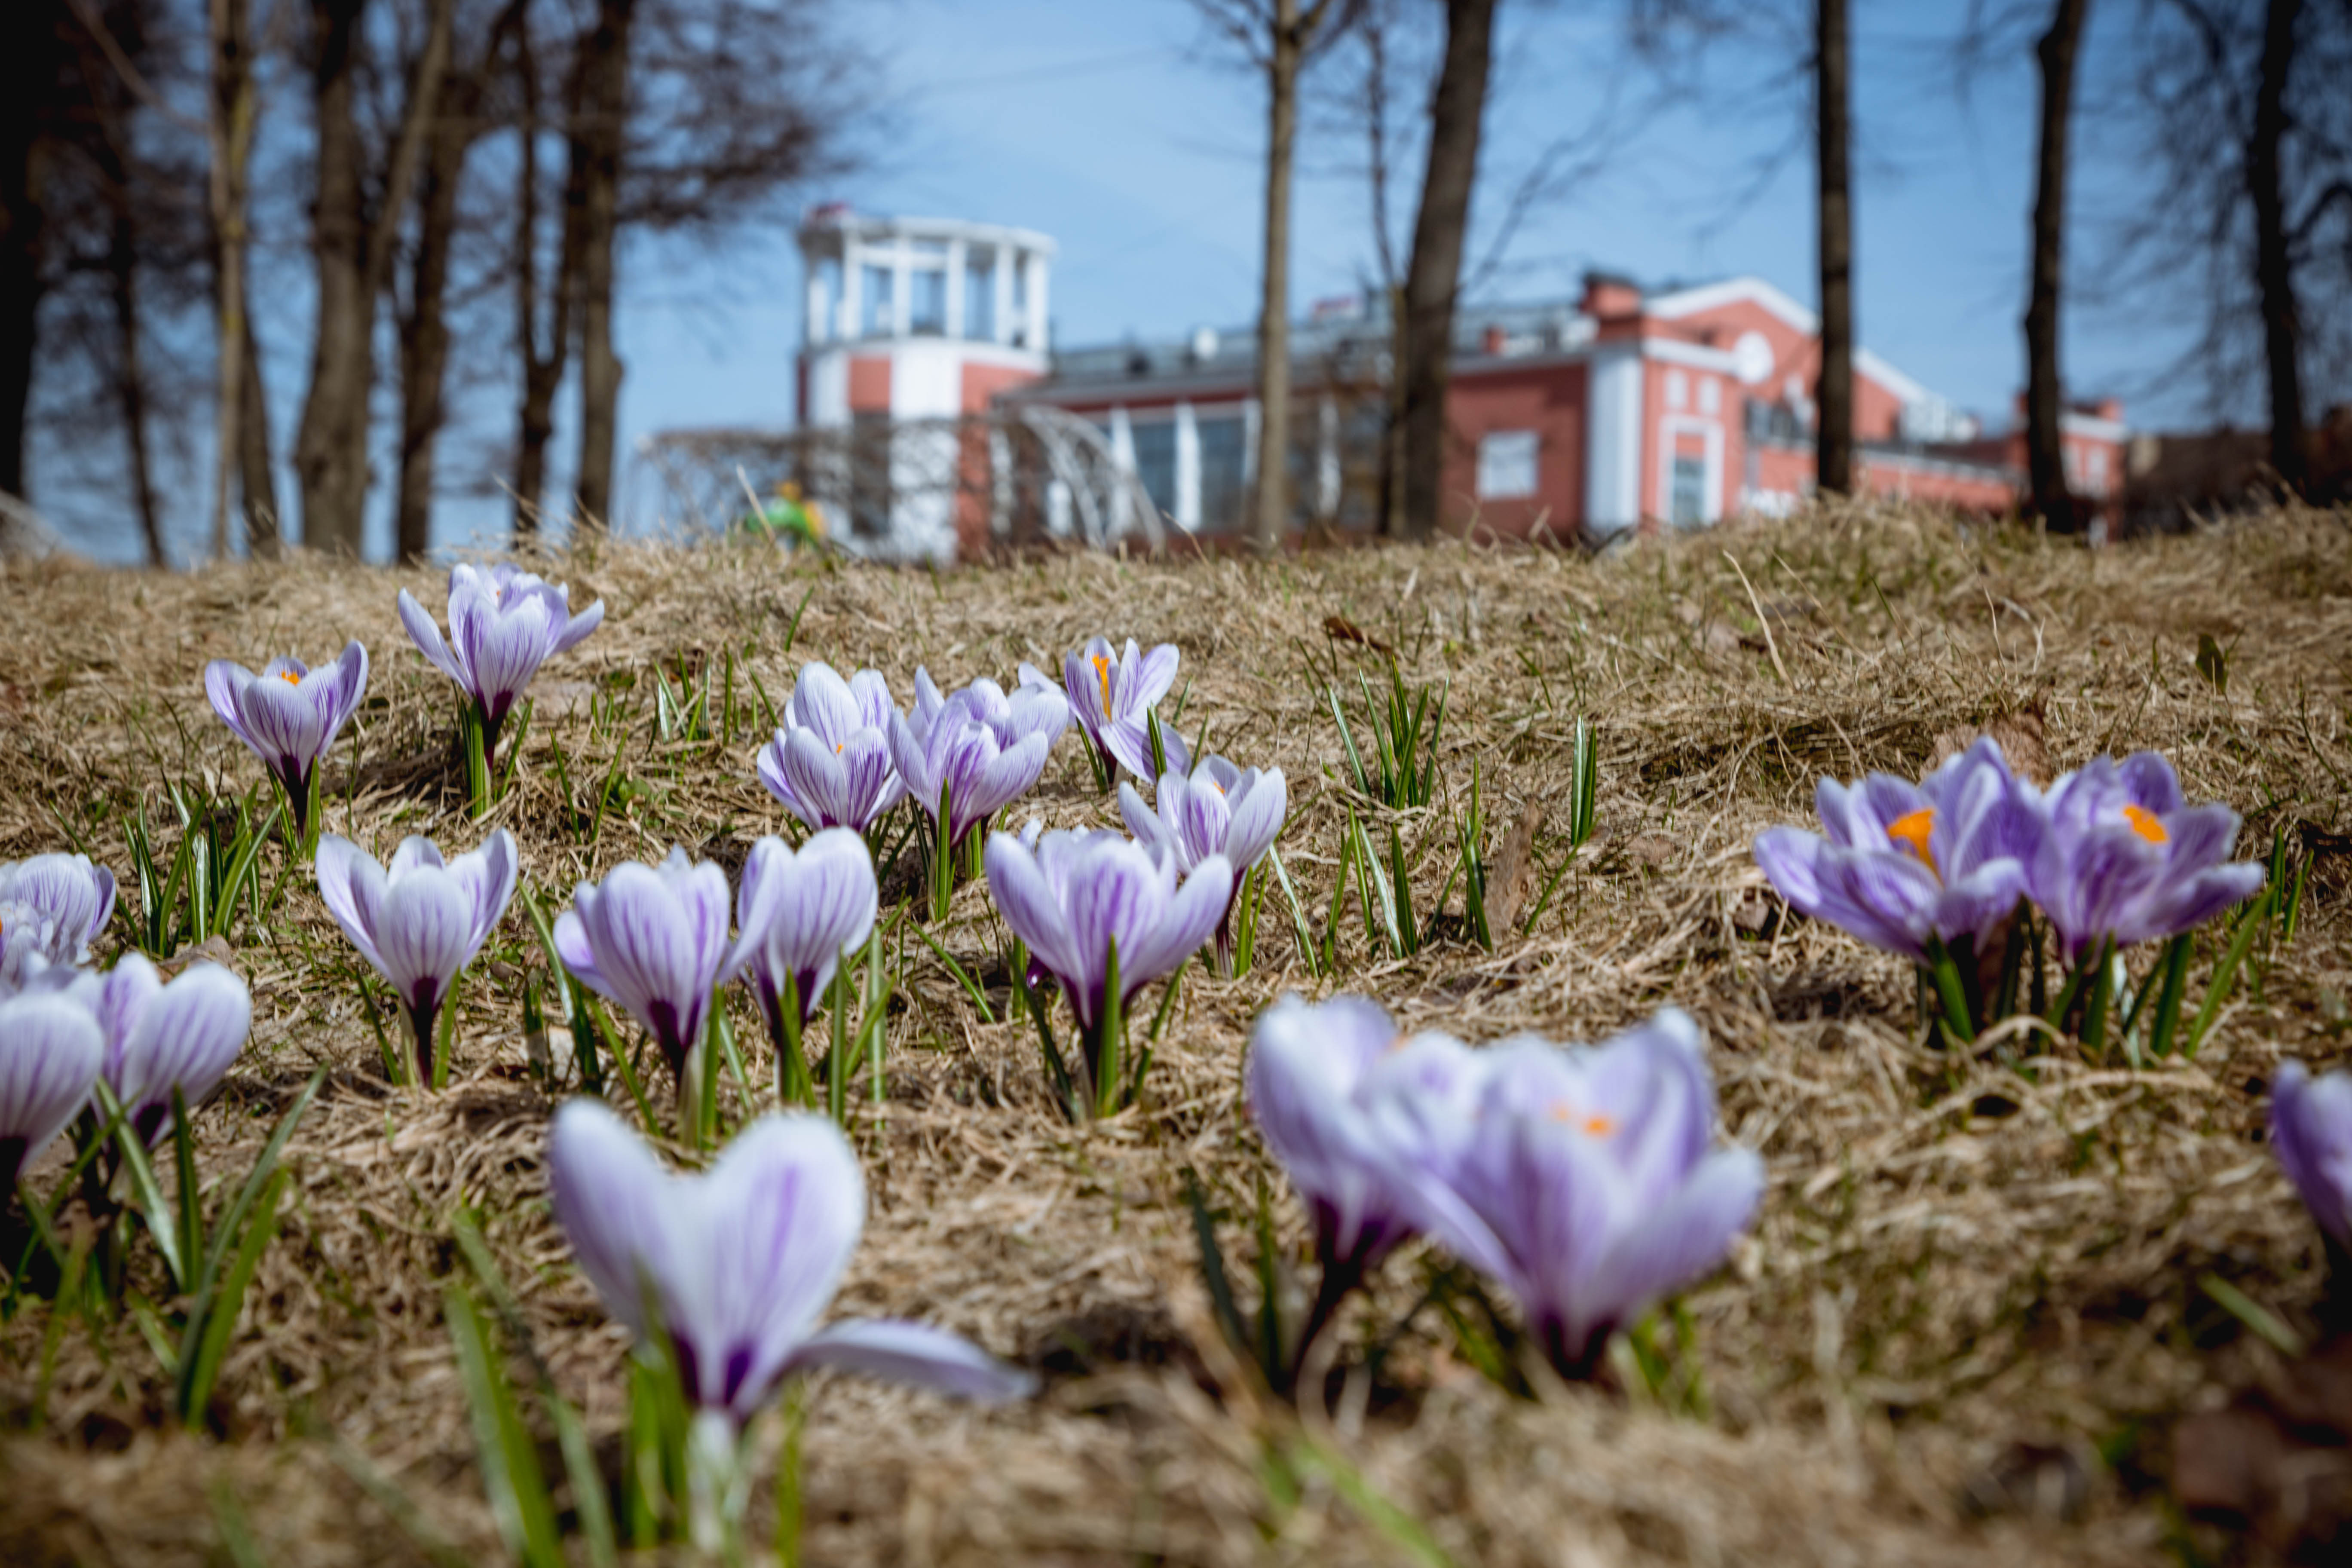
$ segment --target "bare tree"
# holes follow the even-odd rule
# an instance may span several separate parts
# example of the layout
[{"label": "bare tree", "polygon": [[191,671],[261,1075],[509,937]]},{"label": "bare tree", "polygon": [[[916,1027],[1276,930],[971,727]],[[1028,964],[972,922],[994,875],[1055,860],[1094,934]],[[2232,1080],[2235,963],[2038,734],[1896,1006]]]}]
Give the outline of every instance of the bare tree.
[{"label": "bare tree", "polygon": [[[211,93],[207,123],[209,161],[208,198],[216,258],[216,395],[212,552],[217,558],[228,552],[230,481],[242,465],[250,433],[247,428],[249,382],[257,396],[260,368],[251,348],[247,266],[249,165],[258,109],[253,73],[250,0],[209,0],[207,10]],[[280,547],[272,482],[257,497],[249,483],[244,489],[247,553],[257,559],[274,557]],[[266,427],[262,436],[264,476],[268,470]]]},{"label": "bare tree", "polygon": [[568,281],[575,298],[571,310],[579,332],[582,409],[575,484],[580,521],[600,529],[609,522],[623,366],[613,340],[615,255],[621,222],[621,189],[628,105],[630,31],[636,0],[597,0],[594,23],[583,39],[575,65],[579,85],[567,136],[572,175],[567,184],[568,218],[577,225],[574,266]]},{"label": "bare tree", "polygon": [[[2306,480],[2300,320],[2282,163],[2288,130],[2290,81],[2295,66],[2300,0],[2266,0],[2261,53],[2247,159],[2247,184],[2254,221],[2256,281],[2259,290],[2269,397],[2272,466],[2285,488],[2300,492]],[[2352,83],[2338,81],[2336,91],[2352,90]]]},{"label": "bare tree", "polygon": [[295,449],[305,544],[357,556],[362,547],[369,473],[368,447],[377,307],[388,283],[394,243],[414,187],[450,50],[455,0],[428,0],[425,40],[412,66],[375,199],[369,201],[370,157],[357,116],[368,0],[310,0],[313,101],[316,122],[316,197],[312,245],[317,281],[311,376]]},{"label": "bare tree", "polygon": [[1354,13],[1349,0],[1194,0],[1204,16],[1266,79],[1268,104],[1268,132],[1256,395],[1260,412],[1251,534],[1257,548],[1267,552],[1281,548],[1289,522],[1288,473],[1291,405],[1288,280],[1291,203],[1300,73],[1313,55],[1346,31]]},{"label": "bare tree", "polygon": [[2039,125],[2029,300],[2023,325],[2028,352],[2026,435],[2032,506],[2048,526],[2072,531],[2078,521],[2063,467],[2062,439],[2063,384],[2060,371],[2060,313],[2064,268],[2069,143],[2078,51],[2090,0],[2057,0],[2035,49],[2040,82]]},{"label": "bare tree", "polygon": [[1852,287],[1853,252],[1849,152],[1850,100],[1847,0],[1815,0],[1814,84],[1821,363],[1816,397],[1818,407],[1816,482],[1822,491],[1843,495],[1852,491],[1854,480],[1853,331]]}]

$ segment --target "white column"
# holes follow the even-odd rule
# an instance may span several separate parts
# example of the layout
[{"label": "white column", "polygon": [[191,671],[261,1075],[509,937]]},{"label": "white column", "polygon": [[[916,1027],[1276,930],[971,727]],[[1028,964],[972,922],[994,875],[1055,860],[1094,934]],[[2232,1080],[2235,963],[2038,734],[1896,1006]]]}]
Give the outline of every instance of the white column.
[{"label": "white column", "polygon": [[992,314],[993,340],[1000,344],[1009,344],[1015,328],[1013,319],[1013,269],[1021,261],[1020,253],[1007,247],[999,247],[996,253],[996,263],[992,271],[994,298]]},{"label": "white column", "polygon": [[894,337],[906,338],[911,332],[911,272],[909,254],[905,237],[901,236],[895,240],[891,253],[891,263],[893,273],[893,309],[891,332]]},{"label": "white column", "polygon": [[1043,254],[1032,253],[1024,258],[1028,270],[1028,345],[1031,352],[1041,354],[1047,353],[1048,305],[1048,267]]},{"label": "white column", "polygon": [[1197,529],[1201,521],[1201,468],[1199,437],[1193,406],[1188,402],[1181,402],[1175,405],[1175,521],[1187,531]]},{"label": "white column", "polygon": [[1256,482],[1256,466],[1262,423],[1262,405],[1255,398],[1245,400],[1243,410],[1244,433],[1242,489],[1245,496],[1254,494]]},{"label": "white column", "polygon": [[1339,510],[1344,482],[1339,448],[1339,422],[1337,400],[1327,393],[1318,402],[1318,451],[1316,515],[1326,520],[1335,518]]},{"label": "white column", "polygon": [[967,260],[967,243],[959,237],[948,243],[946,262],[944,336],[952,341],[960,341],[965,338],[965,274]]},{"label": "white column", "polygon": [[821,275],[814,260],[804,254],[805,284],[804,342],[811,347],[824,343],[829,337],[825,317],[828,302],[825,299]]},{"label": "white column", "polygon": [[1597,533],[1611,533],[1639,523],[1643,436],[1643,363],[1637,345],[1611,343],[1596,351],[1588,363],[1587,478],[1584,525]]},{"label": "white column", "polygon": [[[1124,405],[1115,405],[1109,412],[1109,442],[1114,467],[1124,475],[1132,476],[1136,469],[1131,421]],[[1133,486],[1121,484],[1115,489],[1108,527],[1110,538],[1123,537],[1137,521],[1130,514],[1129,499]]]},{"label": "white column", "polygon": [[837,303],[837,338],[852,342],[860,335],[864,264],[862,249],[854,238],[845,238],[843,248],[842,297]]}]

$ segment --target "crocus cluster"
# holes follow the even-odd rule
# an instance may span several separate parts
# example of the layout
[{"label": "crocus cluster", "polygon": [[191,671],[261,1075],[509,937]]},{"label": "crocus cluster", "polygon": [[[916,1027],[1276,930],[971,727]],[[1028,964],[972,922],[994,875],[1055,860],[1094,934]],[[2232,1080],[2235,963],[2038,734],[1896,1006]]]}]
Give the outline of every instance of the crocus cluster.
[{"label": "crocus cluster", "polygon": [[446,860],[428,839],[413,836],[402,841],[386,868],[348,839],[330,835],[319,843],[316,870],[320,897],[352,944],[393,990],[407,1029],[417,1087],[438,1087],[447,1070],[446,1058],[436,1058],[442,1016],[461,972],[471,963],[503,915],[517,885],[517,850],[510,832],[500,827],[478,848]]},{"label": "crocus cluster", "polygon": [[846,681],[827,664],[812,661],[802,668],[772,741],[759,752],[756,769],[764,786],[812,832],[842,826],[865,834],[901,799],[906,791],[893,759],[889,731],[897,714],[886,678],[877,669],[859,670]]},{"label": "crocus cluster", "polygon": [[1148,806],[1130,783],[1118,785],[1119,810],[1125,824],[1139,841],[1165,854],[1187,875],[1211,856],[1222,857],[1233,872],[1234,886],[1225,909],[1220,912],[1215,932],[1220,958],[1229,962],[1232,952],[1232,914],[1242,890],[1242,880],[1272,847],[1286,814],[1286,785],[1282,770],[1241,769],[1224,757],[1207,755],[1187,772],[1172,771],[1160,773],[1153,802]]},{"label": "crocus cluster", "polygon": [[604,604],[600,600],[576,615],[570,612],[568,588],[502,563],[484,568],[463,563],[453,568],[448,580],[446,639],[424,606],[405,589],[398,596],[398,615],[415,645],[431,664],[457,684],[471,703],[482,730],[484,755],[494,754],[501,726],[544,661],[576,646],[602,624]]},{"label": "crocus cluster", "polygon": [[[1141,653],[1132,638],[1118,652],[1108,639],[1098,636],[1064,658],[1062,689],[1070,712],[1087,735],[1105,781],[1114,778],[1121,766],[1137,778],[1150,780],[1157,773],[1150,742],[1150,716],[1173,686],[1180,660],[1179,649],[1166,643]],[[1025,664],[1020,672],[1024,686],[1051,689],[1050,679]]]},{"label": "crocus cluster", "polygon": [[878,888],[869,851],[859,834],[843,826],[816,832],[797,852],[772,835],[756,842],[746,858],[737,896],[738,937],[720,970],[721,979],[745,976],[761,1007],[777,1058],[780,1095],[793,1099],[801,1080],[800,1035],[832,983],[845,952],[864,945],[873,930],[878,910]]},{"label": "crocus cluster", "polygon": [[365,647],[352,640],[332,663],[313,669],[289,656],[271,659],[258,675],[231,660],[215,660],[207,666],[205,680],[208,700],[224,723],[258,756],[282,791],[293,832],[289,841],[307,850],[314,841],[318,825],[313,819],[318,763],[365,696],[369,665]]},{"label": "crocus cluster", "polygon": [[1674,1008],[1600,1047],[1564,1047],[1522,1036],[1477,1051],[1438,1033],[1402,1039],[1378,1005],[1352,996],[1313,1006],[1292,997],[1263,1015],[1253,1036],[1247,1081],[1250,1110],[1312,1213],[1325,1276],[1313,1328],[1402,1237],[1419,1231],[1501,1285],[1517,1300],[1532,1339],[1563,1376],[1591,1376],[1612,1331],[1634,1322],[1653,1302],[1711,1272],[1752,1216],[1761,1195],[1762,1163],[1750,1150],[1714,1144],[1714,1094],[1696,1025]]},{"label": "crocus cluster", "polygon": [[[918,668],[914,708],[891,719],[890,752],[907,793],[919,809],[933,818],[936,842],[949,853],[962,846],[971,829],[1028,793],[1041,776],[1052,745],[1069,723],[1070,707],[1047,690],[1024,685],[1009,698],[994,681],[983,678],[950,695],[943,694],[924,670]],[[939,820],[943,798],[949,810],[946,821]]]},{"label": "crocus cluster", "polygon": [[2184,932],[2260,889],[2264,871],[2257,862],[2229,862],[2240,819],[2224,805],[2188,805],[2170,763],[2153,752],[2117,762],[2104,756],[2043,791],[2012,773],[1996,742],[1986,737],[1915,784],[1882,773],[1848,785],[1824,778],[1816,790],[1822,835],[1787,826],[1769,829],[1755,841],[1755,858],[1777,890],[1797,910],[1925,965],[1937,953],[1987,952],[2025,900],[2041,910],[2068,965],[2078,966],[2111,943],[2117,949]]}]

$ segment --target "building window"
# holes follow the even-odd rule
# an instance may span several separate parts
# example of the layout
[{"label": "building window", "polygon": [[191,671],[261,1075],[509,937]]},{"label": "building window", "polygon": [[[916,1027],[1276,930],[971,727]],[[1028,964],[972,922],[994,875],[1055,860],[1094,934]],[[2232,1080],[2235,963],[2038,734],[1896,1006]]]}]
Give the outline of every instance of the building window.
[{"label": "building window", "polygon": [[1685,373],[1678,369],[1669,369],[1665,380],[1665,401],[1670,408],[1679,410],[1688,406],[1688,382]]},{"label": "building window", "polygon": [[995,253],[989,247],[974,247],[967,252],[964,309],[965,336],[975,341],[992,341],[995,335],[994,308]]},{"label": "building window", "polygon": [[1536,431],[1496,431],[1482,436],[1477,453],[1476,495],[1479,500],[1521,499],[1533,496],[1538,490],[1539,438]]},{"label": "building window", "polygon": [[890,416],[886,413],[861,412],[854,415],[849,445],[849,515],[851,532],[861,537],[874,538],[887,537],[891,528],[893,445]]},{"label": "building window", "polygon": [[918,335],[942,335],[946,329],[946,271],[940,268],[921,268],[910,272],[909,331]]},{"label": "building window", "polygon": [[1173,516],[1176,504],[1176,427],[1172,417],[1130,422],[1130,439],[1137,477],[1150,497],[1155,510],[1164,516]]},{"label": "building window", "polygon": [[1199,497],[1200,500],[1199,528],[1205,532],[1227,532],[1239,526],[1244,500],[1246,452],[1245,421],[1238,412],[1231,415],[1196,419],[1200,469]]},{"label": "building window", "polygon": [[866,265],[861,268],[859,335],[869,338],[895,335],[895,271],[891,268]]},{"label": "building window", "polygon": [[1007,259],[1011,268],[1011,316],[1009,341],[1015,347],[1027,347],[1028,285],[1029,258],[1024,253],[1012,252]]},{"label": "building window", "polygon": [[1673,458],[1670,506],[1670,520],[1677,526],[1693,526],[1704,521],[1706,463],[1703,454],[1678,453]]},{"label": "building window", "polygon": [[1699,381],[1698,400],[1699,409],[1703,414],[1713,416],[1720,414],[1721,397],[1720,383],[1714,376],[1702,376]]}]

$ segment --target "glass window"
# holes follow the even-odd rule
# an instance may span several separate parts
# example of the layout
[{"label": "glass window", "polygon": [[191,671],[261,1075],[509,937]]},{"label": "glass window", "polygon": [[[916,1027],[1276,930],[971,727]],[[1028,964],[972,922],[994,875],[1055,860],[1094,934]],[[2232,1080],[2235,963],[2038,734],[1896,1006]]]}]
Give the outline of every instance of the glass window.
[{"label": "glass window", "polygon": [[964,294],[964,335],[974,341],[992,341],[995,335],[994,299],[995,282],[995,252],[989,247],[975,247],[967,252]]},{"label": "glass window", "polygon": [[1479,442],[1476,476],[1476,495],[1479,500],[1519,499],[1533,496],[1538,488],[1539,437],[1536,431],[1498,431],[1486,434]]},{"label": "glass window", "polygon": [[1234,415],[1199,418],[1196,423],[1200,460],[1200,530],[1205,533],[1234,531],[1241,524],[1244,503],[1246,435],[1244,419],[1236,411]]},{"label": "glass window", "polygon": [[1174,420],[1163,417],[1131,422],[1130,436],[1137,474],[1157,510],[1172,517],[1176,505],[1176,433]]},{"label": "glass window", "polygon": [[892,475],[892,444],[889,415],[877,413],[860,413],[854,415],[849,448],[849,513],[852,532],[861,537],[887,536],[890,529]]},{"label": "glass window", "polygon": [[885,337],[895,334],[894,270],[888,268],[866,265],[861,268],[860,335],[866,337]]},{"label": "glass window", "polygon": [[1027,347],[1028,283],[1029,258],[1024,253],[1013,252],[1007,259],[1011,268],[1011,315],[1009,341],[1015,347]]},{"label": "glass window", "polygon": [[1706,462],[1703,455],[1676,453],[1672,468],[1671,520],[1676,526],[1692,526],[1703,521],[1706,472]]},{"label": "glass window", "polygon": [[918,335],[941,335],[946,330],[946,271],[926,268],[910,271],[909,331]]},{"label": "glass window", "polygon": [[1387,410],[1377,392],[1352,400],[1343,408],[1339,431],[1341,480],[1340,527],[1371,531],[1379,528],[1384,436],[1387,426]]}]

